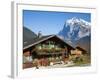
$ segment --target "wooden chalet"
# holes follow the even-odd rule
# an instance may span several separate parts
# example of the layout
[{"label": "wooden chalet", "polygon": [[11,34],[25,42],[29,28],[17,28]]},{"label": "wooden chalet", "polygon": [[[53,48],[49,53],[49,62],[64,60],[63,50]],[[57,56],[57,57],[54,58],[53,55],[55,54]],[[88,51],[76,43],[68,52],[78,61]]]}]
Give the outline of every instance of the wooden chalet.
[{"label": "wooden chalet", "polygon": [[84,54],[89,53],[83,48],[78,46],[75,48],[83,52],[81,53]]},{"label": "wooden chalet", "polygon": [[23,68],[25,68],[34,67],[38,65],[39,66],[49,66],[50,64],[50,62],[60,62],[58,61],[62,60],[70,55],[70,50],[74,50],[74,48],[68,44],[56,35],[47,35],[49,36],[44,36],[38,37],[34,39],[32,39],[23,43]]}]

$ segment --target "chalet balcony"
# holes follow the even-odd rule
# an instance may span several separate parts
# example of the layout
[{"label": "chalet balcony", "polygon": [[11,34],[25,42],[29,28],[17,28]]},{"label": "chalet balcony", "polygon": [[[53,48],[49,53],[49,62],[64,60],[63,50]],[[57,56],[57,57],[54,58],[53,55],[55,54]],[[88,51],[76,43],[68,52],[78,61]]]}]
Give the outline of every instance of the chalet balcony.
[{"label": "chalet balcony", "polygon": [[59,54],[64,53],[64,49],[58,48],[57,49],[55,48],[50,49],[46,48],[41,48],[43,49],[36,49],[37,54],[42,55],[48,55]]}]

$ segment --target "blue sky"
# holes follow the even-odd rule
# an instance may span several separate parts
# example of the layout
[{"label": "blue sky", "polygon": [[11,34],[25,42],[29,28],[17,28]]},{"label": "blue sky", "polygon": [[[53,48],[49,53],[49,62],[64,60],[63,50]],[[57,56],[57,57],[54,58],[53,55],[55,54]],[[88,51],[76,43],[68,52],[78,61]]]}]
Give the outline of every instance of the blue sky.
[{"label": "blue sky", "polygon": [[28,28],[37,34],[40,30],[41,31],[43,35],[57,34],[61,29],[62,31],[65,21],[74,17],[83,19],[89,22],[91,22],[91,14],[89,13],[82,13],[68,12],[55,12],[45,11],[41,11],[27,10],[23,10],[23,26],[24,26]]}]

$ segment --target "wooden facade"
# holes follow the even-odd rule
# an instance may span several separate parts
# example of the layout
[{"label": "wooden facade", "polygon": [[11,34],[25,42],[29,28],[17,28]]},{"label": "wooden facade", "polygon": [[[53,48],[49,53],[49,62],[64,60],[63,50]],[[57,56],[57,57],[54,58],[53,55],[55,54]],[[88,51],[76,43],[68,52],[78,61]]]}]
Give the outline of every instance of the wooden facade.
[{"label": "wooden facade", "polygon": [[[65,58],[68,58],[71,53],[70,54],[70,50],[75,49],[69,45],[61,39],[55,35],[54,36],[50,35],[52,36],[48,36],[44,38],[41,37],[41,39],[39,39],[32,43],[34,45],[29,46],[28,44],[29,47],[23,49],[23,68],[35,67],[40,66],[47,66],[51,65],[51,61],[53,65],[54,64],[56,64],[54,63],[59,62],[63,60],[64,62]],[[29,61],[26,60],[25,62],[25,58],[29,60]]]}]

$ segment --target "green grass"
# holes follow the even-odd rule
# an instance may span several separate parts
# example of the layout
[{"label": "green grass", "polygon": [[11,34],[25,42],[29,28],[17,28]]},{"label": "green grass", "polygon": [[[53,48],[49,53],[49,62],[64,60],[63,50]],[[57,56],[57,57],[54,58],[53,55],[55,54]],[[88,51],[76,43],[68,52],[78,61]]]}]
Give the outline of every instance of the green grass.
[{"label": "green grass", "polygon": [[72,59],[74,63],[74,65],[70,66],[67,67],[79,66],[81,67],[82,66],[89,66],[91,64],[91,60],[89,55],[82,55],[80,59],[79,60],[73,59]]}]

